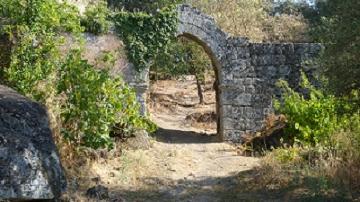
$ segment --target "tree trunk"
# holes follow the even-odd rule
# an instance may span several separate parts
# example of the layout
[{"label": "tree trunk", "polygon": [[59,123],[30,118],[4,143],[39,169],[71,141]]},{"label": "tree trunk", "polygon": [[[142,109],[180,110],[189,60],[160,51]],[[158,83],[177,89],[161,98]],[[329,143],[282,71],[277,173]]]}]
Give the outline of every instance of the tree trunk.
[{"label": "tree trunk", "polygon": [[202,90],[201,86],[201,82],[198,76],[196,75],[195,75],[197,87],[198,94],[200,102],[198,103],[203,104],[204,104],[204,99]]}]

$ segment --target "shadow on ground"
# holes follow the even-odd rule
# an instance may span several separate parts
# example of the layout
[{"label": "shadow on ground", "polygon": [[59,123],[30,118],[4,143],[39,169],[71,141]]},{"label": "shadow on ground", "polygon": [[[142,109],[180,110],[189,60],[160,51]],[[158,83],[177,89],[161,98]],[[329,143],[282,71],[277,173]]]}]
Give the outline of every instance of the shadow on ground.
[{"label": "shadow on ground", "polygon": [[196,144],[213,143],[220,142],[218,137],[217,134],[212,134],[200,133],[192,131],[187,131],[177,130],[171,129],[159,128],[157,132],[154,135],[157,141],[162,142],[173,144]]},{"label": "shadow on ground", "polygon": [[208,178],[192,180],[188,179],[173,181],[169,179],[147,178],[140,179],[144,184],[141,189],[131,190],[113,189],[111,193],[112,200],[116,200],[116,197],[122,198],[127,201],[142,202],[167,202],[174,201],[197,202],[226,202],[249,201],[330,201],[351,201],[341,196],[321,194],[315,190],[311,190],[296,186],[290,186],[272,190],[267,189],[262,185],[253,186],[251,182],[256,174],[255,171],[245,171],[233,176],[218,178]]}]

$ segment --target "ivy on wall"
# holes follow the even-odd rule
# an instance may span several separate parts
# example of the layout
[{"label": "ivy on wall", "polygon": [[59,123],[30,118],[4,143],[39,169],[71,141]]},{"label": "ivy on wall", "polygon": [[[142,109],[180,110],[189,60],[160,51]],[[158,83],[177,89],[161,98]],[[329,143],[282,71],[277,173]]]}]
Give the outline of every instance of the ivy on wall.
[{"label": "ivy on wall", "polygon": [[154,14],[149,14],[142,12],[128,12],[122,11],[115,14],[113,18],[117,32],[123,40],[126,46],[129,60],[133,63],[138,71],[148,68],[151,66],[156,55],[160,53],[167,52],[169,46],[175,37],[178,22],[177,13],[174,7],[170,7],[162,10]]}]

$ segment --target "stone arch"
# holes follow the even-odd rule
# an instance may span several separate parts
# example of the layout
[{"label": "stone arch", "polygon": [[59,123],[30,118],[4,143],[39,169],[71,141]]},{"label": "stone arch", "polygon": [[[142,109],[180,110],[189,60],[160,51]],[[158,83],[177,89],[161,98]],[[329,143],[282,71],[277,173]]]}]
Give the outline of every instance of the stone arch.
[{"label": "stone arch", "polygon": [[[303,61],[307,61],[317,56],[321,49],[321,44],[300,43],[296,44],[290,43],[252,43],[243,37],[233,37],[222,31],[216,24],[214,19],[187,5],[179,5],[177,8],[179,23],[178,25],[177,36],[183,36],[200,44],[210,57],[214,67],[217,81],[216,96],[218,123],[218,135],[222,141],[242,142],[245,136],[254,135],[266,126],[266,119],[268,115],[274,112],[272,102],[274,96],[280,96],[279,91],[275,84],[277,80],[282,79],[287,80],[291,87],[300,90],[300,72],[303,71],[309,75],[312,75],[314,71],[314,65],[307,65]],[[141,104],[143,109],[146,109],[145,97],[148,86],[148,69],[138,75],[134,86],[138,94],[138,99]]]},{"label": "stone arch", "polygon": [[220,103],[221,99],[221,92],[219,87],[221,84],[220,76],[223,74],[221,72],[222,68],[221,61],[224,54],[225,46],[228,37],[226,33],[221,30],[216,24],[214,19],[212,17],[205,15],[198,10],[187,5],[180,5],[177,9],[179,22],[178,27],[177,34],[176,32],[177,37],[184,37],[189,39],[197,43],[202,47],[209,57],[212,63],[214,69],[216,80],[215,86],[216,96],[216,103],[217,125],[217,129],[218,137],[222,140],[222,124],[223,116],[222,118]]}]

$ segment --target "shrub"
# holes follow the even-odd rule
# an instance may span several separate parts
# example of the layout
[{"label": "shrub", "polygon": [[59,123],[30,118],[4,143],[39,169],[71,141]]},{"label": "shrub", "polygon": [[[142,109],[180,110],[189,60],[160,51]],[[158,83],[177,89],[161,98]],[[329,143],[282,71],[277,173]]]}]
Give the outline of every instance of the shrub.
[{"label": "shrub", "polygon": [[77,9],[73,6],[65,3],[59,3],[55,0],[34,0],[30,1],[14,0],[0,0],[0,24],[5,25],[28,26],[32,30],[37,29],[39,32],[42,31],[42,33],[54,31],[60,32],[64,31],[73,33],[82,31],[80,24],[79,13]]},{"label": "shrub", "polygon": [[[97,70],[86,61],[81,59],[81,50],[72,50],[66,57],[61,56],[59,48],[63,40],[58,32],[68,31],[78,36],[82,30],[80,26],[80,17],[73,7],[55,1],[33,0],[34,4],[17,0],[13,1],[5,0],[0,0],[0,19],[6,19],[7,25],[0,28],[0,34],[5,34],[15,43],[11,54],[9,67],[5,69],[4,76],[6,84],[16,89],[22,93],[46,105],[52,113],[52,122],[58,121],[57,126],[68,140],[76,146],[83,146],[95,148],[106,147],[111,148],[114,140],[110,138],[110,134],[117,126],[116,131],[120,132],[122,136],[127,136],[137,129],[155,130],[155,126],[148,120],[140,115],[135,93],[119,78],[111,79],[107,70]],[[103,58],[105,62],[112,62],[109,55]],[[14,16],[13,12],[19,14]]]},{"label": "shrub", "polygon": [[62,107],[62,111],[61,115],[64,126],[64,132],[68,138],[78,142],[83,145],[95,148],[105,146],[112,147],[112,141],[110,137],[110,133],[115,125],[120,126],[125,136],[131,134],[135,129],[145,127],[145,119],[139,115],[139,106],[136,101],[136,95],[120,78],[112,79],[106,70],[97,70],[86,61],[81,59],[81,51],[73,51],[68,56],[60,71],[58,87],[58,94],[63,93],[66,97],[66,101]]},{"label": "shrub", "polygon": [[14,48],[14,50],[11,56],[11,60],[9,68],[5,69],[5,78],[7,79],[7,83],[18,91],[30,97],[40,101],[44,101],[45,95],[41,92],[37,90],[38,86],[43,82],[51,83],[54,79],[54,75],[59,59],[59,53],[57,47],[60,41],[51,34],[39,34],[36,32],[29,31],[22,34],[21,38]]},{"label": "shrub", "polygon": [[110,27],[110,21],[108,21],[108,18],[110,11],[108,10],[106,2],[101,1],[94,5],[90,3],[88,7],[87,7],[83,18],[82,16],[81,23],[83,27],[84,25],[86,33],[87,32],[92,33],[97,35],[106,33],[109,31]]},{"label": "shrub", "polygon": [[303,86],[309,90],[310,98],[306,100],[303,95],[291,89],[285,81],[281,81],[277,84],[284,89],[283,102],[277,101],[275,107],[279,112],[285,114],[287,118],[287,124],[286,133],[290,135],[294,135],[296,140],[300,141],[302,144],[315,145],[320,143],[325,144],[330,144],[329,140],[330,136],[339,129],[340,123],[339,124],[340,118],[337,113],[339,102],[334,96],[325,94],[323,91],[315,89],[314,87],[310,85],[303,73],[302,80],[303,78]]}]

